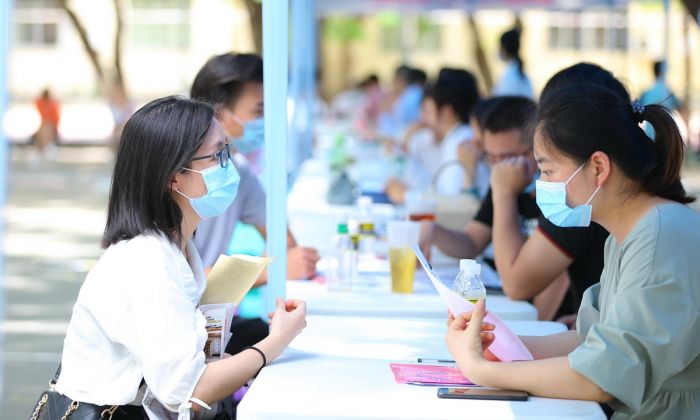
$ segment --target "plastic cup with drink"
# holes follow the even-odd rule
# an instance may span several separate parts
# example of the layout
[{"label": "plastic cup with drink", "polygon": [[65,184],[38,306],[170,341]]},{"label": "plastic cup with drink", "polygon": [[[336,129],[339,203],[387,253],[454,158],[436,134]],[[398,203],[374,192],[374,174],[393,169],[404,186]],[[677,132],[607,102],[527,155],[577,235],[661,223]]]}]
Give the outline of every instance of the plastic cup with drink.
[{"label": "plastic cup with drink", "polygon": [[411,247],[418,243],[420,228],[419,222],[405,221],[390,221],[387,226],[392,293],[412,293],[416,268],[416,258]]},{"label": "plastic cup with drink", "polygon": [[434,222],[436,218],[436,208],[437,206],[435,200],[427,194],[419,191],[408,191],[405,197],[406,211],[408,220],[419,222],[423,221],[428,222]]}]

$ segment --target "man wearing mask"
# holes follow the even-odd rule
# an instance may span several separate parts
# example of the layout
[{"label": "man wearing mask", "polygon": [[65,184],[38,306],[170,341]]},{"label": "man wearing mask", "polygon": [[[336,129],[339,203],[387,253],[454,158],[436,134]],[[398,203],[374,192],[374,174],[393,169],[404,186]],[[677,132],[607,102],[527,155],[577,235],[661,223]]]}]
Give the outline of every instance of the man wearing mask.
[{"label": "man wearing mask", "polygon": [[[263,63],[259,56],[252,54],[229,54],[212,57],[200,70],[196,76],[191,89],[191,97],[212,104],[216,111],[216,117],[229,138],[234,163],[241,177],[238,195],[227,211],[222,215],[201,221],[194,238],[194,242],[206,268],[211,268],[219,256],[226,253],[238,222],[253,225],[264,238],[266,234],[266,199],[263,187],[243,154],[259,154],[265,142],[263,112]],[[298,246],[290,231],[288,238],[287,279],[307,279],[315,275],[319,256],[315,249]],[[266,325],[246,326],[237,330],[249,330],[253,336],[264,334]],[[231,340],[227,352],[233,354],[246,343],[235,344],[244,334],[239,334]],[[263,272],[255,285],[267,283],[267,272]]]}]

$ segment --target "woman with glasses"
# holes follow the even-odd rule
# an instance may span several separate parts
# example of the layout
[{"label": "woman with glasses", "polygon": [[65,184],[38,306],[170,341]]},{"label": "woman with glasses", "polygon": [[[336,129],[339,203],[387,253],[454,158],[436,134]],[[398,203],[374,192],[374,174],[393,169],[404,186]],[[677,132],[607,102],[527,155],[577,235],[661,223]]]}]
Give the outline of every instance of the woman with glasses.
[{"label": "woman with glasses", "polygon": [[233,356],[205,365],[203,348],[207,337],[204,318],[197,305],[207,283],[200,258],[190,240],[200,220],[214,217],[226,210],[237,194],[239,176],[231,160],[225,133],[215,118],[213,107],[200,102],[174,97],[167,97],[149,103],[135,113],[125,125],[113,173],[107,220],[102,243],[106,250],[81,287],[65,339],[61,374],[54,388],[68,401],[77,401],[83,406],[97,405],[99,409],[120,406],[113,418],[143,418],[145,412],[152,419],[190,419],[190,409],[206,411],[197,418],[213,418],[214,403],[229,396],[249,380],[267,363],[275,359],[305,326],[305,304],[299,300],[280,301],[271,322],[269,337]]}]

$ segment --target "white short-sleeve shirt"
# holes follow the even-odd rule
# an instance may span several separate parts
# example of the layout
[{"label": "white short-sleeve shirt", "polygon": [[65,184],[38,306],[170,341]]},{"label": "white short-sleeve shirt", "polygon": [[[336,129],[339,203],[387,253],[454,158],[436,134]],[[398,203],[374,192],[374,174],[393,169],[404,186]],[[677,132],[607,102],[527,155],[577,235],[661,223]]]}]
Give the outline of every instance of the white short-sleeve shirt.
[{"label": "white short-sleeve shirt", "polygon": [[206,282],[200,258],[191,242],[187,247],[188,260],[180,249],[161,234],[139,236],[110,246],[87,276],[74,307],[64,344],[61,374],[55,390],[75,400],[102,405],[141,404],[136,399],[141,379],[145,379],[148,389],[164,407],[174,412],[187,404],[205,368],[205,357],[203,351],[207,336],[204,317],[198,308],[199,300],[206,286]]}]

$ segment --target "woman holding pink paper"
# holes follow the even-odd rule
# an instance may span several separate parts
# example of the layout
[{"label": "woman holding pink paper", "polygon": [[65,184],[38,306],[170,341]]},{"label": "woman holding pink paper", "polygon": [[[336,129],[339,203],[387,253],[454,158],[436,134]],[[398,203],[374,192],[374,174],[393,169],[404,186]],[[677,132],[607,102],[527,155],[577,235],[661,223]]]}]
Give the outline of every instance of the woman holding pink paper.
[{"label": "woman holding pink paper", "polygon": [[[606,87],[591,82],[559,87],[542,100],[533,122],[535,141],[534,153],[542,175],[536,186],[537,202],[545,216],[555,225],[563,227],[586,227],[594,220],[611,233],[605,245],[605,264],[600,281],[585,292],[578,316],[577,330],[544,337],[521,337],[536,360],[507,363],[491,363],[483,357],[484,341],[488,344],[491,332],[482,332],[481,326],[485,313],[483,301],[478,303],[474,312],[464,314],[451,321],[447,336],[448,347],[465,376],[481,385],[522,390],[544,397],[591,400],[609,404],[615,419],[679,419],[700,418],[700,258],[700,214],[686,205],[695,199],[686,194],[680,176],[684,145],[677,127],[666,109],[658,105],[629,104]],[[656,130],[654,139],[649,138],[639,126],[645,120]]]}]

